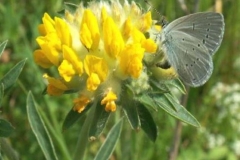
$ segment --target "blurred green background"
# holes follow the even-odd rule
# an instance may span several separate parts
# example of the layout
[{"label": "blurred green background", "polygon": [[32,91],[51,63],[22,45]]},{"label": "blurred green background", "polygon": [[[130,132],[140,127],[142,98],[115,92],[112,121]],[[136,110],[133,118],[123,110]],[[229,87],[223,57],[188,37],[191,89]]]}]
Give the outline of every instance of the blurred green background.
[{"label": "blurred green background", "polygon": [[[179,151],[177,159],[182,160],[194,159],[199,160],[209,159],[216,160],[234,160],[240,159],[240,82],[240,58],[239,54],[240,46],[240,0],[154,0],[148,0],[159,12],[152,11],[154,20],[160,18],[159,13],[166,16],[169,21],[171,21],[186,14],[201,11],[212,11],[215,9],[222,12],[225,18],[225,32],[223,41],[220,48],[214,57],[214,71],[212,76],[208,82],[203,86],[198,88],[190,88],[185,107],[198,119],[202,126],[201,128],[196,128],[184,124],[180,126],[181,132]],[[66,115],[72,105],[72,99],[71,95],[66,95],[59,97],[42,96],[42,92],[45,86],[42,74],[48,71],[42,69],[34,63],[32,55],[33,51],[38,47],[35,40],[38,35],[37,27],[41,22],[44,12],[48,12],[53,18],[63,7],[63,0],[0,0],[0,43],[8,39],[8,44],[0,60],[0,78],[12,67],[18,62],[24,58],[28,58],[27,62],[16,84],[6,92],[0,107],[0,117],[10,121],[15,128],[15,132],[7,139],[22,160],[35,159],[44,159],[43,154],[30,128],[26,112],[26,100],[27,92],[31,90],[42,111],[44,119],[50,131],[58,154],[60,159],[69,159],[74,152],[74,149],[81,126],[75,124],[73,128],[65,132],[61,132],[61,126]],[[169,159],[169,154],[172,148],[173,138],[177,124],[176,120],[165,113],[160,111],[153,114],[158,127],[159,134],[156,142],[152,143],[141,130],[138,132],[133,131],[127,121],[125,121],[120,141],[111,159],[132,159],[136,160],[157,159]],[[89,147],[86,154],[86,159],[92,159],[113,123],[110,122],[99,140],[90,143]],[[79,4],[80,0],[68,0],[67,2]],[[139,0],[138,2],[146,8],[150,6]],[[0,151],[3,155],[3,159],[7,159],[2,152],[0,147]],[[114,121],[114,113],[111,119]]]}]

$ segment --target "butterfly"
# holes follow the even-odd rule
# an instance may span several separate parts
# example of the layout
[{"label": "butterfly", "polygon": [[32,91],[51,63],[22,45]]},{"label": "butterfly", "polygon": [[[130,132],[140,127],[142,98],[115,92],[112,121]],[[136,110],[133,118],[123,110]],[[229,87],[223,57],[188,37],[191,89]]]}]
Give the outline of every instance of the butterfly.
[{"label": "butterfly", "polygon": [[224,32],[224,18],[222,14],[213,12],[200,12],[181,17],[175,20],[170,23],[163,26],[163,29],[159,36],[162,49],[167,60],[170,64],[175,70],[180,78],[186,85],[194,87],[200,86],[204,84],[210,77],[213,71],[213,64],[212,57],[216,52],[220,46],[223,38]]}]

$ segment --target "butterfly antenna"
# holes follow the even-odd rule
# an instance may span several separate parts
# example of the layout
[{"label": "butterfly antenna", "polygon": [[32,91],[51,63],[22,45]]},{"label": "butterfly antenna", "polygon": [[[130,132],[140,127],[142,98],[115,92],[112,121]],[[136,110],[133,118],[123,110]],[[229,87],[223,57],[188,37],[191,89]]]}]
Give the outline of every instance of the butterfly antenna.
[{"label": "butterfly antenna", "polygon": [[154,9],[156,13],[158,13],[161,17],[161,21],[160,19],[161,23],[161,26],[164,27],[168,24],[167,20],[166,19],[156,8],[152,7],[152,5],[147,1],[149,0],[144,0],[144,2],[150,6],[150,7]]}]

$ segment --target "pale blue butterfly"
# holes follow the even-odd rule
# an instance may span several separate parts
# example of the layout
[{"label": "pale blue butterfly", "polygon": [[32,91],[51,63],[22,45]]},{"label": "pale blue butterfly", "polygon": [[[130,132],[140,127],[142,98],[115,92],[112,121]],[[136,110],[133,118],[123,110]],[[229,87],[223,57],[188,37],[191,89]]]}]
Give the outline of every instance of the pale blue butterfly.
[{"label": "pale blue butterfly", "polygon": [[176,71],[182,81],[187,85],[195,87],[203,85],[210,77],[212,73],[213,69],[213,64],[212,57],[219,47],[222,41],[224,32],[224,20],[223,15],[219,13],[209,12],[200,12],[192,14],[179,18],[168,24],[164,26],[162,31],[159,35],[162,49],[168,61]]}]

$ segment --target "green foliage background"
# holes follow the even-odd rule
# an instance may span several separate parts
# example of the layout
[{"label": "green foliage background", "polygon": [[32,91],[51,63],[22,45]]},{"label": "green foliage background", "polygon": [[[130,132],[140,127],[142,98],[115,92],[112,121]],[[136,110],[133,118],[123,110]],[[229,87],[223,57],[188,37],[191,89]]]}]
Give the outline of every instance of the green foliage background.
[{"label": "green foliage background", "polygon": [[[28,58],[24,68],[16,84],[5,92],[4,99],[2,100],[0,117],[5,119],[12,123],[16,130],[13,133],[8,139],[13,148],[23,160],[28,159],[44,159],[43,155],[29,125],[26,112],[26,103],[27,93],[30,89],[40,107],[40,111],[53,139],[57,153],[61,159],[69,159],[73,154],[76,143],[81,126],[75,125],[66,132],[62,132],[61,128],[64,119],[72,104],[72,99],[71,95],[66,95],[59,97],[42,96],[44,85],[42,74],[48,71],[39,68],[33,61],[32,53],[37,47],[35,39],[38,35],[37,27],[41,22],[44,12],[48,12],[52,16],[57,15],[57,11],[61,10],[63,5],[63,0],[45,0],[41,1],[19,0],[0,0],[0,43],[7,39],[9,40],[5,51],[0,61],[0,78],[12,67],[18,62],[23,59]],[[240,50],[240,0],[220,0],[223,5],[223,14],[225,18],[225,35],[221,47],[214,57],[214,71],[212,77],[204,86],[197,88],[190,88],[186,108],[198,119],[203,128],[195,128],[191,126],[185,125],[183,127],[180,148],[178,159],[236,159],[240,158],[234,151],[231,141],[240,140],[240,135],[230,124],[232,117],[231,113],[227,115],[222,123],[217,122],[217,118],[222,111],[217,106],[218,101],[209,94],[214,86],[218,81],[228,85],[235,83],[239,83],[240,73],[239,48]],[[176,120],[163,112],[154,113],[154,119],[158,126],[159,134],[155,143],[151,142],[142,131],[136,132],[132,130],[127,121],[124,121],[120,140],[114,153],[111,159],[168,159],[169,150],[170,150],[176,124]],[[186,12],[182,10],[177,0],[148,0],[156,9],[170,21],[187,14]],[[86,159],[93,159],[100,146],[109,130],[115,122],[119,113],[114,113],[115,116],[111,116],[110,122],[107,126],[99,140],[90,143],[86,155]],[[202,1],[185,0],[188,9],[190,13],[194,12],[211,10],[217,0],[200,0]],[[208,139],[205,135],[203,129],[209,133],[220,134],[225,138],[225,142],[222,144],[213,148],[208,147]],[[153,16],[156,20],[160,18],[159,13],[153,11]],[[76,0],[69,0],[68,2],[77,4],[81,2]],[[144,6],[147,5],[141,0],[137,1]],[[228,107],[226,104],[221,107]]]}]

